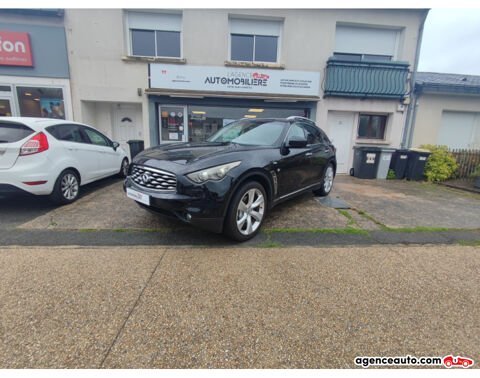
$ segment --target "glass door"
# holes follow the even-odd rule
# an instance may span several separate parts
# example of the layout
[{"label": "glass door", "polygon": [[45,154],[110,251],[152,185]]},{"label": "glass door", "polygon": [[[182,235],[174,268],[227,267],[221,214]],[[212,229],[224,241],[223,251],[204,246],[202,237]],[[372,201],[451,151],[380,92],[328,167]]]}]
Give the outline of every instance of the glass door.
[{"label": "glass door", "polygon": [[11,101],[9,97],[6,97],[0,96],[0,116],[12,116],[12,108]]},{"label": "glass door", "polygon": [[187,137],[188,135],[188,122],[186,110],[186,106],[178,105],[159,105],[159,126],[160,144],[168,143],[183,142],[188,141]]}]

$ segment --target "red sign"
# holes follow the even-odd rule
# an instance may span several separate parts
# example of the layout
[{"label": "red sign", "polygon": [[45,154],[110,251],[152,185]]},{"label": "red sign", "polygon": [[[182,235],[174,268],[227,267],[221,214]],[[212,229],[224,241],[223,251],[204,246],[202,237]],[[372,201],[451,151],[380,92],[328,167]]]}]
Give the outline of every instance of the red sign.
[{"label": "red sign", "polygon": [[30,42],[30,37],[28,33],[22,32],[0,31],[0,65],[19,66],[25,66],[32,67],[34,66]]}]

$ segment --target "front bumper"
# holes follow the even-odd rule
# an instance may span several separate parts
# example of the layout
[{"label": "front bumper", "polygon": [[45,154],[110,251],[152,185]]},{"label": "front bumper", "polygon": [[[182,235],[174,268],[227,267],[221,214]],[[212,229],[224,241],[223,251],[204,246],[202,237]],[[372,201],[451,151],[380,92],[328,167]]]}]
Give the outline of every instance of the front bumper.
[{"label": "front bumper", "polygon": [[223,230],[225,211],[225,198],[228,193],[220,196],[221,188],[225,185],[220,185],[219,188],[212,188],[211,185],[194,185],[190,184],[189,190],[185,190],[186,194],[182,194],[175,192],[161,192],[147,189],[138,185],[128,176],[123,185],[125,192],[128,187],[150,197],[150,206],[138,202],[138,204],[146,209],[161,215],[173,217],[177,218],[184,222],[193,226],[220,234]]}]

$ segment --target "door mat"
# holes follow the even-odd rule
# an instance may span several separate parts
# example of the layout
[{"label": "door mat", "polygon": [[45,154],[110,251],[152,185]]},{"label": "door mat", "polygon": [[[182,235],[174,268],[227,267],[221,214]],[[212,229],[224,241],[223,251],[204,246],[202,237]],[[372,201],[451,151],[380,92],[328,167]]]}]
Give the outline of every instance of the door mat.
[{"label": "door mat", "polygon": [[323,205],[329,207],[337,209],[350,209],[351,207],[349,204],[335,197],[325,196],[327,197],[315,197],[315,199]]}]

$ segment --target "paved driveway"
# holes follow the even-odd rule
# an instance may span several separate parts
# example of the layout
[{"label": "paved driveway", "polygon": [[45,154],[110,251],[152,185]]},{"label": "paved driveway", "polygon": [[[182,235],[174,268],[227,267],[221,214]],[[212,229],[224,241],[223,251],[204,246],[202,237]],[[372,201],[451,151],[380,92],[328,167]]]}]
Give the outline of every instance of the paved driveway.
[{"label": "paved driveway", "polygon": [[444,246],[404,247],[371,246],[367,248],[175,249],[111,247],[107,248],[0,248],[0,368],[51,368],[70,367],[99,368],[343,368],[352,367],[355,356],[431,356],[462,355],[480,362],[480,260],[478,247]]}]

